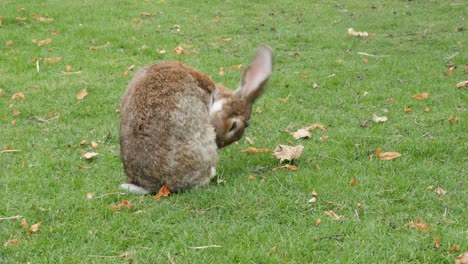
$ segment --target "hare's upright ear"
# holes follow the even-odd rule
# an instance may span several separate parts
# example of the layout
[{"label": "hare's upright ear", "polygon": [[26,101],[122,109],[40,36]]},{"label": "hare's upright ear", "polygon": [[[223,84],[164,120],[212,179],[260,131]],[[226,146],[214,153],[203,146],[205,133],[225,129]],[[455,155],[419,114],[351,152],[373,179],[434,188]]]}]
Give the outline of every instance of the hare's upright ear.
[{"label": "hare's upright ear", "polygon": [[265,45],[258,48],[254,59],[250,66],[245,70],[242,76],[240,85],[235,93],[240,95],[247,100],[251,104],[261,95],[265,88],[269,77],[272,71],[273,61],[273,53],[271,48]]}]

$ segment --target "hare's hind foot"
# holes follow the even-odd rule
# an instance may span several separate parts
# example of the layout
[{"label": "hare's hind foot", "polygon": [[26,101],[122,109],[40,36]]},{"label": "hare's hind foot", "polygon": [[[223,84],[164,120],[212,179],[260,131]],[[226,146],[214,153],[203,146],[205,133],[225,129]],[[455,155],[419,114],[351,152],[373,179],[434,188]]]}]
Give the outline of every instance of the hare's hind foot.
[{"label": "hare's hind foot", "polygon": [[145,195],[150,193],[150,192],[143,188],[139,186],[133,184],[127,183],[125,183],[120,185],[120,188],[129,192],[133,194],[140,195]]}]

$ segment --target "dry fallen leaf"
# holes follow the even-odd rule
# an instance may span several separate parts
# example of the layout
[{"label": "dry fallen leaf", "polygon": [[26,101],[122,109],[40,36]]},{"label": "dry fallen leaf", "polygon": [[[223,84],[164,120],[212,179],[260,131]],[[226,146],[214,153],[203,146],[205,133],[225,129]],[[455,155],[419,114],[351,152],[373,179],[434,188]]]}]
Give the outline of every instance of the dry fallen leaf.
[{"label": "dry fallen leaf", "polygon": [[33,39],[32,42],[38,46],[42,46],[50,44],[53,40],[50,38],[48,38],[44,40],[39,40]]},{"label": "dry fallen leaf", "polygon": [[401,156],[401,154],[397,152],[382,152],[382,149],[380,148],[378,148],[375,153],[377,157],[381,159],[382,160],[392,160]]},{"label": "dry fallen leaf", "polygon": [[239,65],[230,66],[229,69],[230,70],[238,70],[242,68],[244,66],[241,64],[237,64]]},{"label": "dry fallen leaf", "polygon": [[62,57],[54,57],[50,58],[45,58],[45,61],[48,63],[54,63],[58,62],[62,60]]},{"label": "dry fallen leaf", "polygon": [[455,258],[455,264],[468,264],[468,251],[464,252],[462,254]]},{"label": "dry fallen leaf", "polygon": [[308,203],[315,203],[317,200],[318,199],[314,196],[308,200]]},{"label": "dry fallen leaf", "polygon": [[427,231],[433,226],[431,225],[423,224],[422,221],[423,221],[422,218],[420,218],[416,221],[412,221],[402,226],[402,228],[413,227],[417,230],[420,231]]},{"label": "dry fallen leaf", "polygon": [[225,74],[225,70],[224,67],[220,67],[219,71],[219,75],[222,76],[226,75]]},{"label": "dry fallen leaf", "polygon": [[388,118],[385,116],[380,117],[378,116],[374,113],[373,116],[373,120],[375,123],[384,122],[388,121]]},{"label": "dry fallen leaf", "polygon": [[447,71],[447,75],[449,76],[453,75],[453,73],[457,67],[454,65],[452,65],[452,67],[451,65]]},{"label": "dry fallen leaf", "polygon": [[460,88],[464,87],[468,87],[468,80],[464,80],[464,81],[459,82],[456,84],[456,88],[460,89]]},{"label": "dry fallen leaf", "polygon": [[12,40],[8,40],[6,43],[6,47],[9,47],[13,45],[13,41]]},{"label": "dry fallen leaf", "polygon": [[318,192],[314,189],[313,188],[311,194],[314,196],[318,196]]},{"label": "dry fallen leaf", "polygon": [[321,218],[317,218],[315,222],[315,226],[317,226],[321,224]]},{"label": "dry fallen leaf", "polygon": [[421,93],[413,96],[411,97],[417,100],[423,100],[428,98],[429,96],[430,95],[426,92],[423,93]]},{"label": "dry fallen leaf", "polygon": [[42,221],[39,222],[35,224],[30,227],[28,225],[26,219],[23,218],[21,224],[28,232],[35,233],[37,232],[42,223]]},{"label": "dry fallen leaf", "polygon": [[412,111],[412,109],[406,106],[404,106],[404,109],[403,109],[405,113],[411,113]]},{"label": "dry fallen leaf", "polygon": [[87,153],[83,154],[83,158],[86,158],[84,159],[89,160],[93,158],[98,155],[98,153],[92,152],[85,152]]},{"label": "dry fallen leaf", "polygon": [[243,154],[260,153],[266,153],[271,152],[271,149],[269,148],[258,148],[250,147],[242,151]]},{"label": "dry fallen leaf", "polygon": [[356,31],[352,28],[348,28],[348,35],[356,37],[365,37],[369,36],[369,33],[368,32],[364,32]]},{"label": "dry fallen leaf", "polygon": [[456,122],[457,122],[461,119],[458,117],[452,117],[448,118],[448,121],[453,123]]},{"label": "dry fallen leaf", "polygon": [[139,15],[143,17],[148,17],[152,16],[152,14],[147,12],[143,12]]},{"label": "dry fallen leaf", "polygon": [[85,98],[88,94],[87,90],[85,89],[83,89],[81,90],[76,93],[76,98],[79,100],[81,100]]},{"label": "dry fallen leaf", "polygon": [[162,185],[162,186],[159,191],[153,198],[154,200],[159,201],[160,201],[161,196],[162,197],[167,197],[171,194],[170,190],[165,186],[167,185]]},{"label": "dry fallen leaf", "polygon": [[91,143],[92,148],[96,148],[95,149],[99,147],[99,144],[97,142],[93,141]]},{"label": "dry fallen leaf", "polygon": [[286,160],[291,161],[299,159],[301,155],[304,148],[304,146],[300,145],[293,147],[294,146],[283,145],[279,144],[275,149],[273,155],[271,156],[280,160],[280,163]]},{"label": "dry fallen leaf", "polygon": [[438,194],[440,195],[444,195],[448,192],[447,191],[443,189],[439,186],[437,186],[434,191]]},{"label": "dry fallen leaf", "polygon": [[433,247],[437,249],[440,248],[440,244],[441,244],[440,240],[436,235],[434,238],[434,243]]},{"label": "dry fallen leaf", "polygon": [[299,129],[295,132],[289,133],[296,139],[308,138],[311,137],[312,132],[310,132],[314,129],[319,129],[323,131],[326,131],[325,127],[323,125],[319,124],[312,124],[312,125]]},{"label": "dry fallen leaf", "polygon": [[283,169],[287,169],[293,171],[299,170],[298,169],[298,167],[294,165],[287,164],[282,166],[274,168],[273,167],[273,171],[277,171]]},{"label": "dry fallen leaf", "polygon": [[173,52],[174,53],[178,55],[185,54],[189,54],[189,52],[181,47],[179,47],[181,46],[177,47],[172,50]]},{"label": "dry fallen leaf", "polygon": [[132,71],[135,67],[135,65],[130,65],[132,66],[127,67],[125,71],[122,73],[122,77],[124,77],[128,75],[130,71]]},{"label": "dry fallen leaf", "polygon": [[331,211],[327,211],[323,213],[328,216],[334,220],[337,221],[342,221],[344,218],[344,216],[337,215],[337,214],[332,211],[334,210],[329,210]]},{"label": "dry fallen leaf", "polygon": [[36,20],[40,22],[45,22],[49,23],[54,21],[54,19],[52,18],[48,18],[42,17],[36,14],[32,14],[31,17]]},{"label": "dry fallen leaf", "polygon": [[65,66],[65,71],[67,72],[71,72],[72,70],[72,66],[68,65]]},{"label": "dry fallen leaf", "polygon": [[11,239],[9,240],[8,240],[3,243],[3,247],[6,247],[11,244],[11,245],[15,245],[19,242],[18,241],[17,239]]},{"label": "dry fallen leaf", "polygon": [[88,192],[86,195],[86,197],[88,200],[93,199],[94,195],[95,195],[94,192]]},{"label": "dry fallen leaf", "polygon": [[17,116],[21,113],[18,109],[14,109],[13,112],[13,116]]},{"label": "dry fallen leaf", "polygon": [[11,100],[20,99],[25,99],[25,96],[23,92],[18,92],[14,94],[13,94],[10,100],[11,102]]},{"label": "dry fallen leaf", "polygon": [[133,208],[133,204],[126,200],[122,200],[120,204],[116,205],[114,205],[108,206],[114,211],[119,210],[123,208],[127,208],[125,209],[130,210]]},{"label": "dry fallen leaf", "polygon": [[451,246],[448,251],[449,254],[450,252],[450,254],[456,251],[460,250],[460,246],[458,245],[453,245],[455,246]]},{"label": "dry fallen leaf", "polygon": [[357,183],[357,179],[356,178],[352,178],[350,182],[351,187],[352,186],[355,186]]}]

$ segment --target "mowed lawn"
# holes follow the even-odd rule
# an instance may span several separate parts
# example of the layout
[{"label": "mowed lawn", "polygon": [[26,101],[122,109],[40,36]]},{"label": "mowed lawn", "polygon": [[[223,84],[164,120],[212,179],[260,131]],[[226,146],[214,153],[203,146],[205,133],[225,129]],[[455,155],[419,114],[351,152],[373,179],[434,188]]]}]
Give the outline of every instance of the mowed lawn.
[{"label": "mowed lawn", "polygon": [[[0,12],[0,249],[0,263],[454,263],[461,254],[468,251],[468,161],[467,88],[461,82],[468,79],[466,2],[461,0],[441,1],[246,1],[105,0],[99,1],[24,1],[2,0]],[[220,151],[219,173],[209,186],[163,197],[158,202],[150,195],[141,197],[122,192],[118,187],[125,179],[119,152],[119,100],[134,72],[145,65],[164,60],[178,60],[196,68],[234,89],[258,46],[266,43],[274,49],[275,64],[268,90],[254,106],[251,124],[242,140]],[[294,161],[281,163],[271,156],[278,144],[304,147],[302,155]],[[291,133],[313,124],[309,138],[295,139]],[[245,154],[247,148],[270,149],[265,152]]]}]

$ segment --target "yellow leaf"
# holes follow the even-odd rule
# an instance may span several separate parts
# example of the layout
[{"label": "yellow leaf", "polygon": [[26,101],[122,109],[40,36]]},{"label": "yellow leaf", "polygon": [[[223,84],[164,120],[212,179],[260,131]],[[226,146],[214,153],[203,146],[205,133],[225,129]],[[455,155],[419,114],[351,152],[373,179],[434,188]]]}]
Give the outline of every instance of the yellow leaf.
[{"label": "yellow leaf", "polygon": [[241,64],[237,64],[239,65],[230,66],[229,69],[230,70],[238,70],[242,68],[244,66]]},{"label": "yellow leaf", "polygon": [[456,66],[450,66],[447,72],[447,75],[450,76],[452,75],[456,68]]},{"label": "yellow leaf", "polygon": [[450,254],[456,251],[460,250],[460,246],[458,245],[453,245],[455,246],[451,246],[448,251],[449,254],[450,252]]},{"label": "yellow leaf", "polygon": [[165,186],[167,185],[162,185],[162,186],[159,191],[153,198],[154,200],[159,201],[161,197],[167,197],[171,194],[170,190]]},{"label": "yellow leaf", "polygon": [[464,87],[468,87],[468,80],[463,80],[465,81],[461,81],[456,84],[456,88],[460,89],[460,88]]},{"label": "yellow leaf", "polygon": [[43,221],[41,221],[31,226],[29,229],[30,232],[34,233],[38,231]]},{"label": "yellow leaf", "polygon": [[411,97],[417,100],[423,100],[428,98],[429,96],[430,95],[426,92],[423,93],[421,93],[413,96]]},{"label": "yellow leaf", "polygon": [[392,160],[401,156],[401,154],[397,152],[385,152],[381,153],[378,157],[382,160]]},{"label": "yellow leaf", "polygon": [[311,131],[314,129],[319,129],[325,132],[326,132],[326,130],[324,126],[320,124],[312,124],[312,125],[299,129],[295,132],[289,133],[296,139],[307,138],[311,137]]},{"label": "yellow leaf", "polygon": [[81,100],[85,98],[88,94],[87,90],[85,89],[83,89],[81,90],[76,93],[76,98],[79,100]]}]

